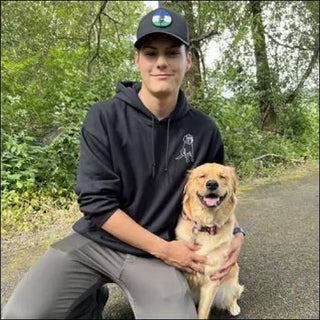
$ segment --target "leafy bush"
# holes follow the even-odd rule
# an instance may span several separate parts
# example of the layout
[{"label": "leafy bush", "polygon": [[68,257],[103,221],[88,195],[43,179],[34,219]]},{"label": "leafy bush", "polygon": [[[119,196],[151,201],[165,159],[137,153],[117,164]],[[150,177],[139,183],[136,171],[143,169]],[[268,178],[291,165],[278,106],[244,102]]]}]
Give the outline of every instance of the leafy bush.
[{"label": "leafy bush", "polygon": [[259,125],[259,115],[256,105],[237,104],[238,99],[225,99],[220,96],[214,95],[209,95],[211,96],[197,105],[202,109],[205,109],[208,113],[216,122],[221,132],[222,137],[224,141],[226,156],[226,163],[235,166],[240,177],[244,179],[249,179],[255,177],[263,177],[271,174],[279,168],[298,163],[302,163],[307,159],[318,159],[319,141],[319,117],[316,104],[311,102],[304,106],[296,109],[296,114],[292,111],[286,123],[282,123],[283,127],[289,128],[294,125],[294,121],[302,121],[303,123],[298,124],[296,130],[289,130],[292,134],[273,133],[260,130]]},{"label": "leafy bush", "polygon": [[71,127],[58,137],[51,144],[45,145],[34,145],[34,139],[28,136],[23,136],[23,132],[16,136],[5,137],[4,148],[2,156],[2,234],[6,234],[9,230],[13,229],[16,231],[29,231],[30,228],[35,229],[39,228],[44,224],[51,223],[54,219],[49,212],[50,207],[68,208],[75,200],[74,189],[76,173],[76,168],[78,160],[79,128]]},{"label": "leafy bush", "polygon": [[[74,2],[29,2],[7,1],[1,3],[3,20],[2,41],[2,96],[2,232],[7,233],[11,230],[26,231],[54,221],[49,209],[55,207],[66,208],[75,202],[74,189],[79,150],[79,136],[80,128],[88,108],[95,102],[113,96],[115,86],[119,80],[137,80],[138,76],[133,63],[132,37],[135,32],[139,18],[145,9],[142,2],[129,2],[124,5],[118,1],[108,1],[107,12],[102,18],[99,53],[97,47],[98,25],[91,26],[102,3],[92,1]],[[277,134],[262,132],[259,128],[258,107],[254,104],[256,91],[254,77],[244,73],[237,54],[229,54],[225,60],[225,67],[208,74],[209,89],[205,90],[206,98],[195,102],[196,106],[214,118],[221,131],[226,151],[226,162],[235,166],[239,175],[246,178],[268,175],[276,169],[306,158],[318,158],[319,134],[318,93],[313,100],[305,97],[295,105],[286,105],[279,99],[277,113],[279,121]],[[235,97],[227,100],[221,94],[225,86],[235,91]],[[95,30],[96,34],[91,33],[91,43],[88,37],[88,30]],[[96,52],[96,59],[91,60]]]},{"label": "leafy bush", "polygon": [[300,153],[304,154],[304,156],[309,157],[317,158],[319,151],[319,107],[318,96],[315,97],[301,100],[299,104],[285,105],[282,108],[281,113],[279,113],[279,129],[281,136],[288,139],[293,142]]}]

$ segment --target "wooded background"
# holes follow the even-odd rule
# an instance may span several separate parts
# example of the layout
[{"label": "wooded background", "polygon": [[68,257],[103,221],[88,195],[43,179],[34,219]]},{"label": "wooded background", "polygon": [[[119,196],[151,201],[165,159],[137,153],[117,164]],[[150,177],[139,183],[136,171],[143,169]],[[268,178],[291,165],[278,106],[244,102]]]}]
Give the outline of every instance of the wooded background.
[{"label": "wooded background", "polygon": [[[140,18],[150,10],[142,1],[1,1],[2,85],[2,206],[5,232],[19,222],[33,220],[33,216],[45,213],[44,203],[67,207],[74,199],[75,174],[77,165],[79,148],[79,132],[86,113],[93,103],[114,96],[117,81],[139,80],[139,75],[135,68],[133,59],[135,34]],[[236,167],[240,179],[267,175],[279,167],[312,159],[318,159],[319,135],[319,1],[159,1],[160,6],[170,8],[185,15],[189,23],[193,66],[186,78],[183,87],[193,105],[214,118],[220,129],[225,144],[227,163]],[[207,53],[210,46],[215,46],[220,55],[213,60]]]}]

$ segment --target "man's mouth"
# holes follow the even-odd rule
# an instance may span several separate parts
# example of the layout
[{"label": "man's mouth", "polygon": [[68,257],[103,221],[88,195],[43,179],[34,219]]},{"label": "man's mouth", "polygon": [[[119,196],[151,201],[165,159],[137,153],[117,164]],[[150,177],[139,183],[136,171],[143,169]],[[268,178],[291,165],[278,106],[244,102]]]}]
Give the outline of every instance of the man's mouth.
[{"label": "man's mouth", "polygon": [[206,206],[207,208],[214,209],[218,207],[226,197],[227,193],[224,194],[226,195],[220,196],[214,193],[210,193],[203,196],[198,193],[197,194],[197,195],[202,204]]},{"label": "man's mouth", "polygon": [[151,76],[154,76],[152,77],[161,78],[166,78],[171,76],[171,74],[155,74]]}]

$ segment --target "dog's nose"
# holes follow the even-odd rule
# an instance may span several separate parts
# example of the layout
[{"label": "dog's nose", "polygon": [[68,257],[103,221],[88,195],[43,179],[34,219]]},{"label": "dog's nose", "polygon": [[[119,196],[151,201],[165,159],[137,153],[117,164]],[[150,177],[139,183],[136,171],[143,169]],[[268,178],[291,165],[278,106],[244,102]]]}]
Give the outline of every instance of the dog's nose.
[{"label": "dog's nose", "polygon": [[208,180],[206,184],[206,188],[210,191],[212,191],[216,190],[219,186],[218,182],[214,180]]}]

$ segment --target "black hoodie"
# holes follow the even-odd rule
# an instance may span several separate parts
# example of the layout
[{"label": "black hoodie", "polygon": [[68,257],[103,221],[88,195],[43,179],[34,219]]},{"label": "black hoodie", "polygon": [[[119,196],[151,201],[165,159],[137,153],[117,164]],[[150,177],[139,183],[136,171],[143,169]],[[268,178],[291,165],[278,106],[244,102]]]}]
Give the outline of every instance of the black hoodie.
[{"label": "black hoodie", "polygon": [[80,153],[76,191],[80,208],[84,216],[74,224],[73,229],[83,235],[101,244],[113,249],[132,254],[148,256],[148,253],[124,243],[101,228],[103,224],[117,209],[121,209],[143,227],[155,234],[167,240],[172,240],[174,236],[174,230],[181,207],[183,189],[188,169],[192,168],[207,162],[223,163],[224,159],[223,144],[218,130],[213,120],[204,114],[189,105],[183,92],[180,90],[176,107],[172,113],[165,119],[159,121],[143,104],[137,95],[141,87],[141,83],[127,82],[117,84],[117,93],[113,99],[95,104],[88,112],[81,132]]}]

